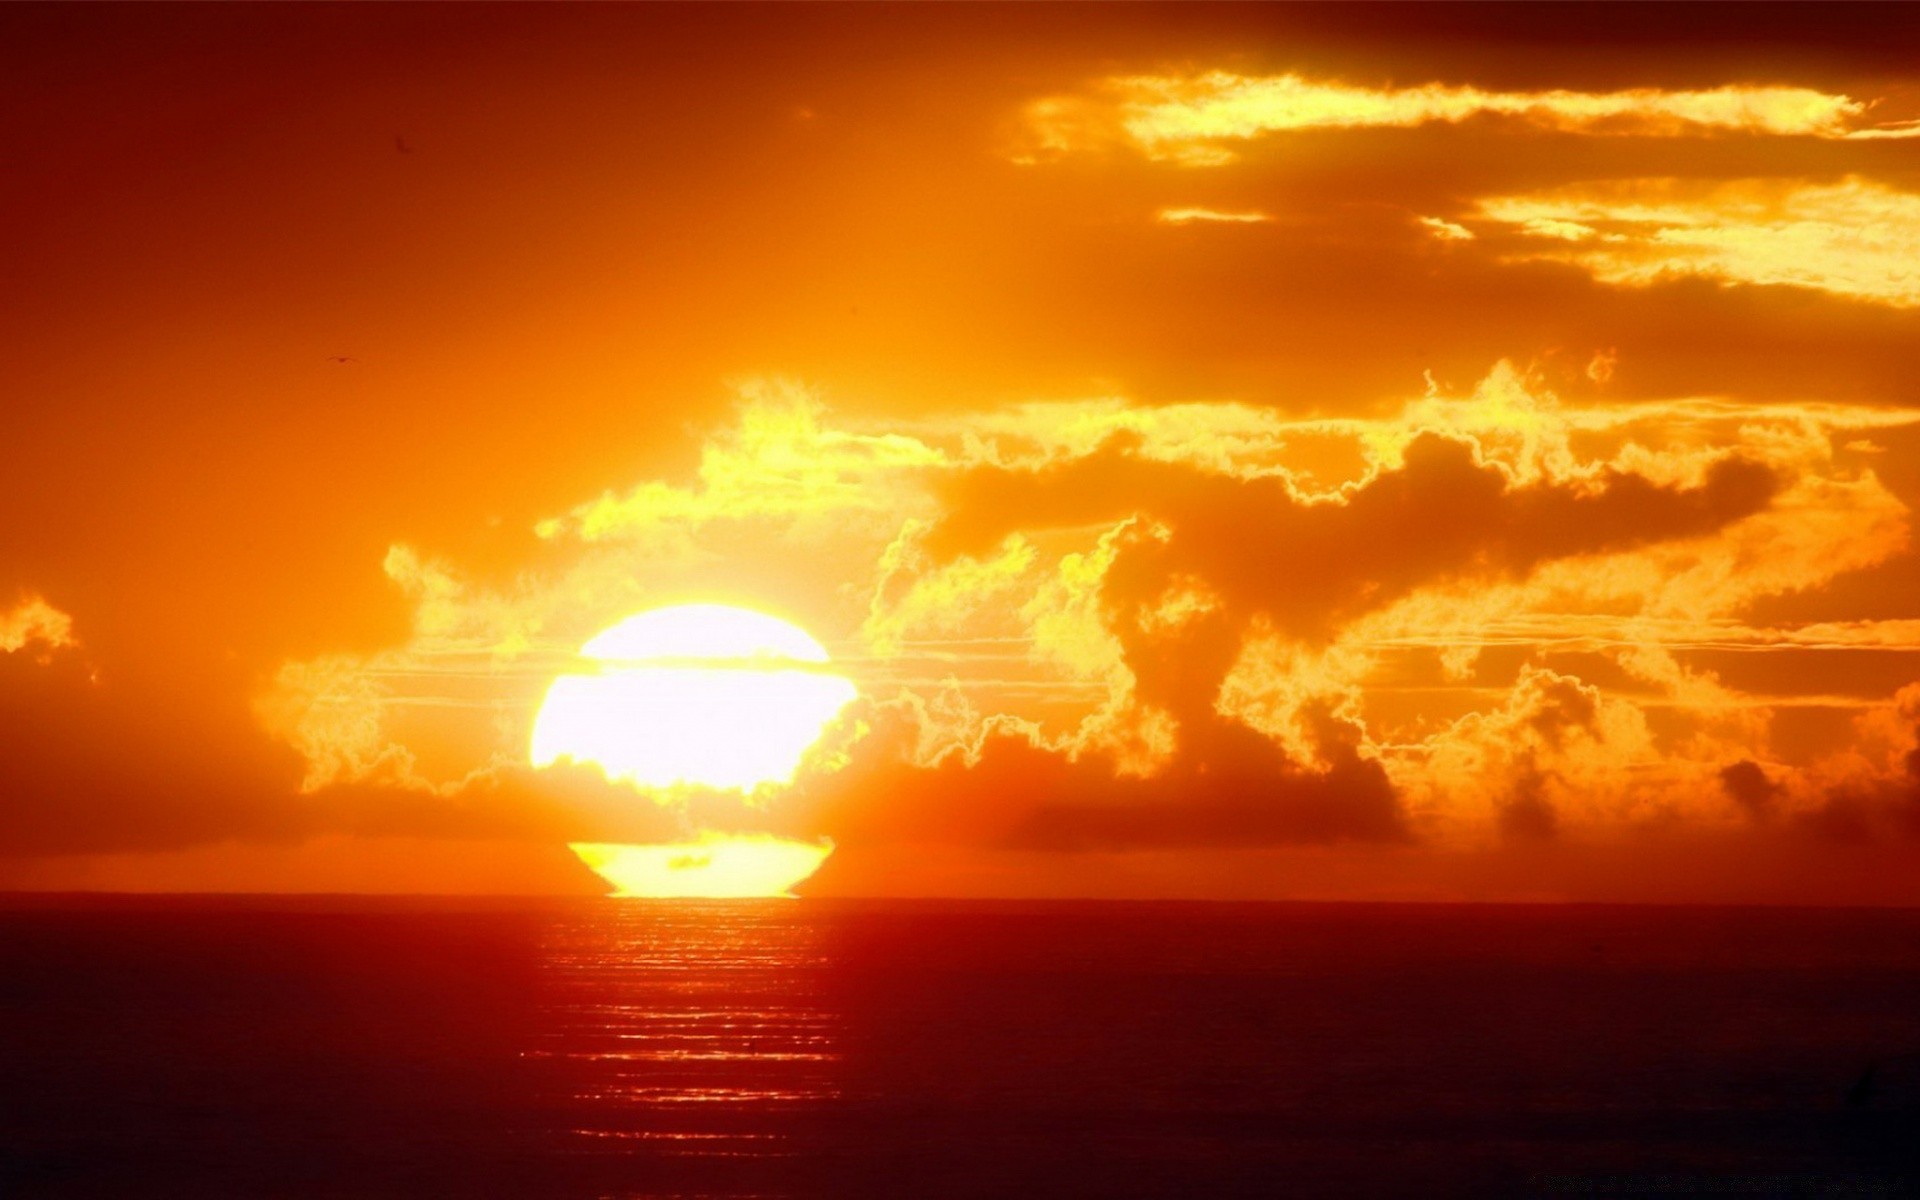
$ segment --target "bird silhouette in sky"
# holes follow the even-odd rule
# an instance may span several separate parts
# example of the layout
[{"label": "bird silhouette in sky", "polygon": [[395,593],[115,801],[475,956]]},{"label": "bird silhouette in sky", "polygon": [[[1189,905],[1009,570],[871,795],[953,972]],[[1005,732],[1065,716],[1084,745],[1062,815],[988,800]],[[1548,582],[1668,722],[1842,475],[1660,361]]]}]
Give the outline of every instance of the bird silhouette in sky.
[{"label": "bird silhouette in sky", "polygon": [[340,355],[328,356],[327,361],[338,364],[344,364],[358,362],[357,358],[352,356]]}]

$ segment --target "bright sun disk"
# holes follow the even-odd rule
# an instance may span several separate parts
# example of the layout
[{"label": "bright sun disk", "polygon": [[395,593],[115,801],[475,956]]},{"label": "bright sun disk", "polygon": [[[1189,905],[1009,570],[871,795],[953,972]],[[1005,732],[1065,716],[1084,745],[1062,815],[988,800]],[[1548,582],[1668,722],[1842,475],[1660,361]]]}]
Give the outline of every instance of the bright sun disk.
[{"label": "bright sun disk", "polygon": [[[608,778],[659,795],[690,787],[750,792],[791,783],[805,755],[857,692],[850,681],[828,669],[829,656],[819,642],[789,622],[747,609],[701,603],[658,609],[628,618],[589,640],[580,651],[592,668],[555,679],[536,717],[529,750],[533,766],[544,767],[564,759],[597,766]],[[832,843],[795,841],[759,834],[707,834],[692,842],[660,845],[572,844],[574,852],[622,896],[785,896],[824,862]]]},{"label": "bright sun disk", "polygon": [[697,841],[665,844],[570,843],[570,849],[595,873],[612,885],[615,897],[658,898],[742,898],[792,895],[791,889],[814,873],[833,849],[831,841],[808,842],[754,834],[736,835],[707,834]]},{"label": "bright sun disk", "polygon": [[685,605],[655,610],[626,619],[587,642],[581,653],[597,670],[560,676],[552,685],[536,719],[531,742],[532,764],[540,768],[564,758],[600,767],[609,779],[656,790],[688,785],[746,792],[764,785],[790,783],[804,755],[857,692],[849,680],[826,669],[828,654],[818,642],[791,623],[748,610],[720,605]]}]

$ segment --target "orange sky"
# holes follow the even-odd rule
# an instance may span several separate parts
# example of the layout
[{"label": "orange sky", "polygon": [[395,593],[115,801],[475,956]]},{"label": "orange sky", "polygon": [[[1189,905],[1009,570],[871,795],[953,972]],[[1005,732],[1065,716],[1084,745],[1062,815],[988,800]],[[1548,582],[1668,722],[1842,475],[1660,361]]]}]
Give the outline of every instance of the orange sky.
[{"label": "orange sky", "polygon": [[[565,842],[672,840],[706,828],[831,837],[839,847],[809,889],[829,893],[1920,902],[1920,565],[1910,540],[1920,463],[1920,23],[1901,6],[1621,7],[9,7],[0,13],[0,273],[0,887],[202,890],[598,891]],[[539,697],[590,636],[636,611],[689,600],[741,604],[795,621],[822,641],[861,694],[790,790],[754,798],[642,796],[583,767],[530,768],[526,740]]]}]

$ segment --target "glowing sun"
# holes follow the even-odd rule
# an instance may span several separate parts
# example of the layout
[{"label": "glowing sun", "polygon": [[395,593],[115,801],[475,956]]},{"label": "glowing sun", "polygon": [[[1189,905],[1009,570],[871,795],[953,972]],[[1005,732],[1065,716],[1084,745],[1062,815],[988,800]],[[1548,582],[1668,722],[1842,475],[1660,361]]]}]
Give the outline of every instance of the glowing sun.
[{"label": "glowing sun", "polygon": [[546,766],[562,758],[598,765],[610,778],[657,790],[683,785],[742,790],[791,781],[806,751],[856,692],[850,681],[825,669],[829,656],[817,641],[791,623],[745,609],[716,605],[684,605],[651,611],[624,620],[586,643],[580,655],[598,665],[596,673],[563,675],[552,684],[534,724],[530,751],[534,767]]},{"label": "glowing sun", "polygon": [[696,841],[648,845],[573,843],[569,846],[582,862],[612,886],[616,897],[689,898],[742,898],[792,895],[790,889],[814,873],[834,848],[826,839],[816,843],[752,834],[709,834]]},{"label": "glowing sun", "polygon": [[[585,643],[580,654],[595,669],[560,676],[551,686],[534,722],[529,755],[535,768],[566,759],[599,767],[609,779],[661,794],[688,787],[750,792],[791,782],[806,753],[856,693],[853,683],[830,670],[828,652],[806,632],[779,618],[732,606],[698,604],[657,609],[628,618]],[[622,895],[673,896],[781,895],[813,871],[831,850],[831,844],[789,841],[762,835],[705,835],[697,842],[650,846],[575,843],[574,851]]]}]

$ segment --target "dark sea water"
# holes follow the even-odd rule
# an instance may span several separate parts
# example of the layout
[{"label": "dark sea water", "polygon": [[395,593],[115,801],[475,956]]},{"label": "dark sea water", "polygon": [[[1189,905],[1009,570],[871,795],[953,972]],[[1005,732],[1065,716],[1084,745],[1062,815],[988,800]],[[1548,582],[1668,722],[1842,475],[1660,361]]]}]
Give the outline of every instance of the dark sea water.
[{"label": "dark sea water", "polygon": [[0,1195],[65,1197],[1481,1196],[1595,1194],[1910,1195],[1920,1160],[1920,912],[1853,910],[1156,904],[504,902],[0,897]]}]

